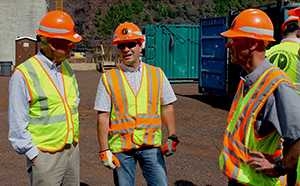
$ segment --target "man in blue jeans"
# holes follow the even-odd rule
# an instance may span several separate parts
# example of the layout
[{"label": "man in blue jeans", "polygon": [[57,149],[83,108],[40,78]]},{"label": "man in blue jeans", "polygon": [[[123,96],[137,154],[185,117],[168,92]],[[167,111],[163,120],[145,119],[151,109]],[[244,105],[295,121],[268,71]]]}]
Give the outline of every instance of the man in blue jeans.
[{"label": "man in blue jeans", "polygon": [[[98,136],[100,147],[100,155],[103,165],[113,170],[115,185],[128,186],[135,186],[135,179],[136,163],[138,161],[148,185],[155,186],[163,186],[168,185],[166,174],[166,167],[163,155],[169,156],[175,153],[177,144],[179,143],[176,133],[174,110],[172,103],[177,99],[167,78],[161,69],[141,62],[139,58],[144,38],[140,30],[135,24],[131,23],[125,22],[116,29],[114,38],[112,43],[117,45],[118,51],[122,60],[121,64],[103,74],[100,80],[97,92],[94,109],[98,111]],[[167,143],[161,148],[162,134],[161,128],[162,124],[162,117],[166,126],[169,135]]]}]

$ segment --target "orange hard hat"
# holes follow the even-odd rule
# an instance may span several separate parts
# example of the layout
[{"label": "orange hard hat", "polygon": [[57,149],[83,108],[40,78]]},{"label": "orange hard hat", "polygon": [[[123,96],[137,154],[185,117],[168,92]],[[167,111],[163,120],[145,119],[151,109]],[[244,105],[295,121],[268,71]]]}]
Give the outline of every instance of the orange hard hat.
[{"label": "orange hard hat", "polygon": [[66,13],[62,11],[56,10],[47,13],[41,21],[39,27],[40,28],[36,30],[36,33],[44,37],[64,39],[67,40],[74,42],[78,42],[82,40],[82,38],[79,34],[75,33],[75,25],[71,17]]},{"label": "orange hard hat", "polygon": [[282,24],[282,32],[284,32],[286,28],[285,27],[286,24],[291,21],[298,21],[299,17],[295,16],[289,16],[286,21]]},{"label": "orange hard hat", "polygon": [[140,29],[134,24],[130,22],[127,22],[120,24],[115,31],[114,38],[112,42],[114,44],[116,44],[123,41],[135,40],[139,40],[141,43],[145,41],[145,40]]},{"label": "orange hard hat", "polygon": [[266,41],[276,41],[273,37],[274,28],[272,22],[266,13],[265,14],[262,10],[256,9],[247,9],[243,11],[233,20],[233,21],[229,30],[221,33],[222,36],[229,37],[245,37],[249,38],[260,39]]},{"label": "orange hard hat", "polygon": [[295,16],[300,17],[300,7],[293,9],[286,12],[286,14],[293,16]]}]

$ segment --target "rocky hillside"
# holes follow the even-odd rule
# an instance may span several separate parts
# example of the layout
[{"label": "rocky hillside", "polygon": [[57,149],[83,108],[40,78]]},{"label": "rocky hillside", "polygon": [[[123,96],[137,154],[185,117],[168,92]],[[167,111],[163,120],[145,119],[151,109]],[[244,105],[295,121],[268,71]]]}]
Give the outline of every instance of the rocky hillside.
[{"label": "rocky hillside", "polygon": [[[154,24],[160,22],[167,24],[180,24],[195,25],[199,24],[199,18],[222,16],[228,14],[229,10],[233,9],[237,10],[249,7],[262,6],[262,5],[276,3],[276,0],[198,0],[188,0],[190,1],[182,0],[64,0],[63,9],[73,18],[76,25],[76,32],[83,36],[83,41],[77,44],[77,50],[88,52],[92,51],[94,46],[101,43],[106,44],[110,43],[113,33],[109,34],[106,29],[106,36],[99,25],[104,24],[95,22],[96,18],[103,21],[109,20],[107,24],[112,26],[117,25],[121,19],[117,20],[112,17],[107,16],[108,13],[118,13],[122,10],[126,12],[126,6],[128,10],[139,8],[131,3],[140,2],[142,9],[140,13],[132,18],[139,27],[141,28],[147,24]],[[56,8],[55,0],[47,0],[49,5],[48,10],[55,10]],[[118,12],[111,10],[112,7],[116,7]]]}]

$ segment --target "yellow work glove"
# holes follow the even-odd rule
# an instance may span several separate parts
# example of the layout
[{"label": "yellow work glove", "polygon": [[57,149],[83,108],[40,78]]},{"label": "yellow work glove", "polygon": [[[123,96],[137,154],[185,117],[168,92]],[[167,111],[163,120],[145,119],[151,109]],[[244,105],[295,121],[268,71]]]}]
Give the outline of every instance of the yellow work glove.
[{"label": "yellow work glove", "polygon": [[113,155],[109,149],[108,150],[100,151],[99,156],[100,154],[101,160],[103,165],[110,169],[115,169],[116,167],[120,167],[120,163],[118,159]]},{"label": "yellow work glove", "polygon": [[169,156],[173,155],[176,151],[176,147],[179,142],[178,137],[176,136],[174,137],[168,137],[168,141],[166,143],[162,148],[161,151],[162,149],[162,154],[168,157]]}]

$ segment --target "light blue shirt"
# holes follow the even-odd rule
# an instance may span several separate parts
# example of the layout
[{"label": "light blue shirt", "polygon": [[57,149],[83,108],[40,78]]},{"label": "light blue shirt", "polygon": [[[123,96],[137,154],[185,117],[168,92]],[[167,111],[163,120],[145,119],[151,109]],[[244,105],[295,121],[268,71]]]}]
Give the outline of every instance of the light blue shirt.
[{"label": "light blue shirt", "polygon": [[[126,65],[122,62],[121,61],[121,66],[124,71],[126,77],[135,95],[136,95],[140,87],[143,70],[142,65],[143,67],[143,63],[142,61],[136,71],[133,67],[131,67]],[[111,99],[107,91],[103,82],[102,76],[101,76],[98,87],[96,96],[94,109],[100,111],[106,112],[110,112],[111,110]],[[163,72],[163,81],[162,90],[161,101],[162,105],[166,105],[172,103],[177,100],[177,99],[171,86],[167,78]]]},{"label": "light blue shirt", "polygon": [[[38,149],[32,140],[32,136],[30,132],[26,129],[29,123],[29,111],[31,99],[25,79],[22,73],[17,69],[13,74],[10,80],[9,89],[9,110],[8,115],[9,133],[8,138],[16,151],[20,154],[24,154],[31,160],[38,155]],[[47,58],[39,51],[35,56],[40,62],[52,80],[64,99],[65,99],[64,90],[61,71],[61,67],[59,64],[58,66],[52,62]],[[80,101],[78,91],[77,103],[77,107]]]}]

